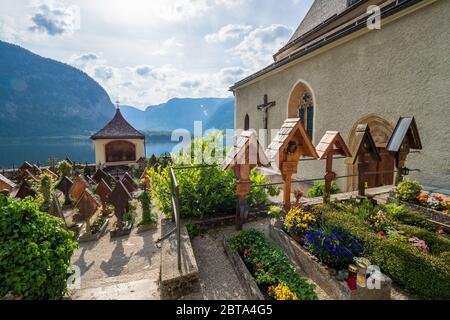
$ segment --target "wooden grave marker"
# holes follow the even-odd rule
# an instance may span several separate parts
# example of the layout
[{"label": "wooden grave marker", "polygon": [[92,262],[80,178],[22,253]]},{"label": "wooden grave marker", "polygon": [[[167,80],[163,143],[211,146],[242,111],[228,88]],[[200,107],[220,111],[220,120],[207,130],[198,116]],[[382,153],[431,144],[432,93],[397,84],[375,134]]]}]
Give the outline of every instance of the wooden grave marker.
[{"label": "wooden grave marker", "polygon": [[315,159],[319,158],[315,149],[315,148],[302,125],[299,118],[287,118],[281,128],[267,149],[266,153],[273,166],[279,168],[284,182],[283,200],[286,213],[290,212],[291,204],[290,198],[291,196],[291,189],[292,175],[297,173],[300,158],[306,156]]},{"label": "wooden grave marker", "polygon": [[97,200],[93,194],[89,189],[85,189],[83,193],[80,197],[75,206],[78,210],[82,218],[86,223],[86,233],[90,233],[91,228],[90,221],[92,217],[97,211],[100,206],[100,205]]},{"label": "wooden grave marker", "polygon": [[27,181],[23,181],[20,185],[14,197],[17,198],[22,199],[22,200],[29,196],[35,198],[37,197],[37,193],[33,190]]},{"label": "wooden grave marker", "polygon": [[131,181],[124,176],[124,178],[122,180],[123,185],[124,185],[129,193],[132,194],[135,190],[134,184],[130,182]]},{"label": "wooden grave marker", "polygon": [[93,176],[92,178],[97,184],[100,183],[100,180],[103,179],[109,184],[110,184],[112,180],[113,182],[113,178],[110,174],[106,173],[103,169],[97,169],[97,170]]},{"label": "wooden grave marker", "polygon": [[118,181],[115,186],[115,187],[109,197],[109,201],[114,207],[114,213],[117,219],[117,228],[122,231],[123,228],[123,217],[126,213],[129,207],[129,203],[132,199],[132,197],[122,182],[123,181]]},{"label": "wooden grave marker", "polygon": [[375,161],[381,161],[381,158],[375,143],[371,134],[369,126],[366,124],[361,124],[357,126],[355,134],[355,147],[352,152],[353,156],[352,161],[353,164],[358,164],[358,197],[365,197],[365,182],[366,174],[368,171],[368,157],[372,157]]},{"label": "wooden grave marker", "polygon": [[80,176],[79,176],[74,179],[74,182],[69,192],[70,196],[76,200],[74,201],[78,201],[83,194],[85,190],[89,189],[90,187],[86,180]]},{"label": "wooden grave marker", "polygon": [[65,226],[68,227],[67,222],[64,215],[57,195],[56,194],[52,194],[52,200],[51,205],[49,209],[49,214],[55,217],[60,218],[64,221]]},{"label": "wooden grave marker", "polygon": [[387,151],[391,153],[395,157],[395,161],[397,169],[397,173],[395,183],[396,185],[403,181],[403,176],[409,173],[409,171],[406,167],[406,163],[407,157],[411,150],[411,149],[422,150],[422,144],[414,116],[413,117],[400,117],[387,146]]},{"label": "wooden grave marker", "polygon": [[59,182],[55,187],[55,188],[63,193],[65,197],[65,205],[70,204],[70,189],[71,189],[73,185],[73,181],[69,178],[65,176],[63,176]]},{"label": "wooden grave marker", "polygon": [[333,170],[333,159],[334,155],[340,155],[346,157],[352,157],[348,147],[339,132],[335,131],[327,131],[317,146],[316,150],[320,160],[326,159],[326,164],[325,185],[324,202],[328,203],[330,202],[332,181],[336,179],[336,174]]},{"label": "wooden grave marker", "polygon": [[108,199],[112,191],[112,190],[109,186],[105,181],[104,179],[101,179],[97,187],[95,192],[98,194],[101,200],[102,207],[102,211],[103,215],[109,215],[108,203]]},{"label": "wooden grave marker", "polygon": [[252,131],[243,131],[239,137],[235,141],[235,143],[228,153],[221,167],[225,170],[229,169],[233,170],[236,176],[237,180],[236,190],[238,198],[236,209],[236,229],[241,230],[242,226],[248,215],[248,208],[245,199],[250,190],[250,171],[254,168],[258,166],[270,167],[270,163],[254,132]]}]

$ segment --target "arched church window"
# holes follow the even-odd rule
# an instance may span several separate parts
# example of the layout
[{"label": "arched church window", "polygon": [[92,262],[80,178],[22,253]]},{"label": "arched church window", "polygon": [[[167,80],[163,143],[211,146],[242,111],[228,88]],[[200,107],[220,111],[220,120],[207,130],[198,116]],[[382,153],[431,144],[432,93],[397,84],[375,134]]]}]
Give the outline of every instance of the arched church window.
[{"label": "arched church window", "polygon": [[247,115],[246,113],[244,125],[244,130],[249,130],[250,128],[250,121],[248,113]]},{"label": "arched church window", "polygon": [[298,116],[300,119],[309,137],[312,139],[313,134],[314,106],[312,97],[308,92],[304,92],[301,97],[300,100],[298,110]]}]

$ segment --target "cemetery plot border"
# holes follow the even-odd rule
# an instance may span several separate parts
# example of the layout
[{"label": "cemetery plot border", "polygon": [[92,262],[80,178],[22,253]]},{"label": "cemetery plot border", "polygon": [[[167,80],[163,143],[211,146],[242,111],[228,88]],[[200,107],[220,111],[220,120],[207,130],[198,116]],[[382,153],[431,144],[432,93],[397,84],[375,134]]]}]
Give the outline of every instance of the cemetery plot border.
[{"label": "cemetery plot border", "polygon": [[229,238],[224,236],[223,244],[225,251],[242,286],[245,290],[248,296],[252,300],[265,300],[264,296],[260,290],[253,277],[248,270],[246,266],[239,255],[239,254],[232,250],[229,244]]},{"label": "cemetery plot border", "polygon": [[299,269],[316,283],[331,297],[338,300],[390,300],[392,282],[390,278],[384,275],[385,280],[381,285],[381,289],[371,289],[358,287],[358,289],[353,291],[349,289],[345,281],[339,281],[332,275],[327,267],[318,261],[316,257],[311,254],[281,229],[278,223],[273,218],[269,225],[269,234],[272,240],[287,254],[291,261],[297,265]]},{"label": "cemetery plot border", "polygon": [[89,242],[98,240],[102,237],[106,230],[109,224],[109,218],[106,218],[105,220],[99,229],[95,234],[83,232],[78,238],[78,242],[82,243],[85,242]]}]

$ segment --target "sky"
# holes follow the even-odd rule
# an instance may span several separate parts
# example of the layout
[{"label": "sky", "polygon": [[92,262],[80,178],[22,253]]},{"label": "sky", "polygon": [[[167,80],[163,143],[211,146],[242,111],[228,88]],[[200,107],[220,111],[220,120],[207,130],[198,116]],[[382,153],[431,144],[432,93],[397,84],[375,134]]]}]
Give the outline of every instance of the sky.
[{"label": "sky", "polygon": [[0,5],[0,40],[17,44],[42,56],[65,62],[86,72],[104,87],[113,101],[119,100],[121,104],[134,106],[142,109],[149,105],[159,104],[175,97],[228,97],[233,95],[228,90],[230,85],[273,62],[273,54],[287,42],[307,12],[314,0],[94,0],[1,0]]}]

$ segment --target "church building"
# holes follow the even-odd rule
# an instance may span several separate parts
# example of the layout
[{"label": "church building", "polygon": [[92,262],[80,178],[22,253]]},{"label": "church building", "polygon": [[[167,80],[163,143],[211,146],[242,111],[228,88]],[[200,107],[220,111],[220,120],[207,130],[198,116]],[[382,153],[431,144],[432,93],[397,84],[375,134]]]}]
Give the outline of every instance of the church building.
[{"label": "church building", "polygon": [[115,115],[111,121],[102,129],[90,137],[94,141],[96,165],[100,167],[108,166],[129,165],[135,165],[140,158],[145,157],[145,135],[141,133],[125,120],[120,111],[120,108],[118,107]]},{"label": "church building", "polygon": [[[266,147],[287,118],[299,118],[312,142],[316,146],[327,130],[339,131],[352,151],[355,144],[355,132],[358,124],[368,124],[382,160],[369,166],[377,171],[394,171],[396,161],[385,148],[399,118],[403,116],[414,116],[422,139],[423,151],[408,155],[407,168],[421,170],[411,172],[411,177],[420,181],[424,186],[450,189],[450,29],[450,0],[315,0],[310,9],[289,41],[274,56],[274,63],[234,84],[231,88],[235,96],[235,129],[269,129],[268,138],[258,137]],[[303,161],[296,178],[317,178],[324,175],[325,161]],[[337,159],[335,169],[338,176],[356,175],[357,169],[350,159]],[[372,187],[393,184],[394,173],[380,173],[369,178],[368,185]],[[358,178],[354,176],[337,180],[341,190],[355,190]],[[378,16],[381,20],[381,28],[373,28],[373,23]]]}]

